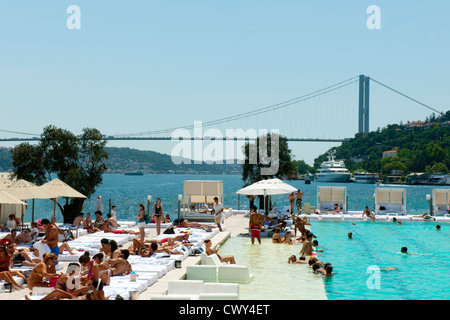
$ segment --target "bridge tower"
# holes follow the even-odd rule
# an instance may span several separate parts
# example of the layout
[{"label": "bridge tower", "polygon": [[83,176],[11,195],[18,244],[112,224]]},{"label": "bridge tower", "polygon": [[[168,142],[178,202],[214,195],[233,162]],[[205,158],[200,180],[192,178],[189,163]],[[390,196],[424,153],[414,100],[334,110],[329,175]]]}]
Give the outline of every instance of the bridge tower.
[{"label": "bridge tower", "polygon": [[359,79],[359,118],[358,133],[369,133],[369,112],[370,90],[370,78],[360,74]]}]

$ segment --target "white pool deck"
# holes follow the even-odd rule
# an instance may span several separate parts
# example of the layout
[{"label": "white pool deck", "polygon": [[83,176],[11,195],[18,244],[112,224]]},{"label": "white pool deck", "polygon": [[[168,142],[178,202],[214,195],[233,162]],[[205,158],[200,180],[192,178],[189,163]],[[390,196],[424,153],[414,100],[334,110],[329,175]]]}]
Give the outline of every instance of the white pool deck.
[{"label": "white pool deck", "polygon": [[[186,278],[186,266],[200,264],[200,256],[188,256],[182,262],[181,268],[175,268],[169,271],[156,282],[139,295],[139,300],[150,300],[152,296],[157,295],[166,294],[168,287],[168,281],[173,280],[181,280]],[[212,240],[214,246],[221,244],[230,237],[233,237],[243,233],[248,233],[248,217],[242,214],[231,214],[225,221],[226,231],[217,233],[211,240]],[[312,288],[310,286],[308,291],[305,291],[305,295],[296,297],[297,300],[307,300],[314,299],[316,300],[327,299],[323,282],[321,281],[315,281]],[[24,298],[24,296],[30,294],[30,290],[26,288],[8,293],[0,293],[0,300],[20,300]],[[156,237],[156,232],[155,228],[150,228],[150,232],[146,237],[146,239],[151,239]],[[305,268],[298,272],[304,272],[305,274],[303,278],[308,278],[311,271],[309,268]],[[130,242],[123,244],[122,248],[126,248],[132,243]],[[301,273],[298,278],[302,278]],[[137,230],[136,226],[132,227]],[[314,293],[312,296],[312,290]]]}]

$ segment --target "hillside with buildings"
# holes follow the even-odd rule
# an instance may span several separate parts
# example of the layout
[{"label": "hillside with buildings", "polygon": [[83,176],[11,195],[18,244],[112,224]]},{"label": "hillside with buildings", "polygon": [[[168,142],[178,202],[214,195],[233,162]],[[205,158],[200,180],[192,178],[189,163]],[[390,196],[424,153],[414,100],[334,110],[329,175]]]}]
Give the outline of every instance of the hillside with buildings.
[{"label": "hillside with buildings", "polygon": [[[334,148],[336,152],[336,159],[344,160],[347,168],[351,171],[364,171],[386,175],[403,176],[426,173],[447,174],[450,168],[450,110],[446,114],[436,117],[434,114],[423,121],[419,121],[388,125],[387,127],[365,134],[357,134],[353,139],[343,142],[341,146]],[[315,159],[315,168],[319,167],[321,163],[327,159],[327,154],[324,154]]]}]

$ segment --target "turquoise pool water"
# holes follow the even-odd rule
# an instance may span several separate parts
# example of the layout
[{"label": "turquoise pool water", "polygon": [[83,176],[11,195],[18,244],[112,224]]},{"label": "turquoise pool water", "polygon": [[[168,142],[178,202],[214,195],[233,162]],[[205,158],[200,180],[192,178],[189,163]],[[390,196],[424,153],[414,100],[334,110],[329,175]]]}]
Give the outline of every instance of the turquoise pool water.
[{"label": "turquoise pool water", "polygon": [[[324,283],[327,300],[423,300],[450,299],[450,288],[448,284],[450,267],[450,224],[441,224],[441,230],[435,230],[435,222],[404,222],[401,226],[390,222],[356,221],[354,226],[351,221],[312,221],[311,228],[324,252],[319,252],[318,259],[324,262],[329,262],[333,265],[335,276],[323,278],[313,274],[311,269],[305,266],[293,266],[286,263],[287,257],[300,251],[300,245],[273,245],[269,239],[264,239],[262,246],[250,244],[250,238],[240,237],[228,240],[219,251],[220,254],[234,254],[238,263],[247,264],[256,275],[263,275],[264,281],[252,285],[260,292],[252,297],[258,296],[269,299],[293,299],[304,297],[303,293],[308,290],[307,298],[315,299],[313,289],[321,288],[313,281],[318,280]],[[405,245],[410,253],[418,253],[418,255],[401,254],[400,250]],[[393,271],[381,271],[388,266],[398,269]],[[354,239],[349,239],[347,233],[352,231]],[[313,286],[305,287],[305,281]],[[307,269],[306,276],[304,271],[303,267]],[[262,280],[256,277],[255,282]]]},{"label": "turquoise pool water", "polygon": [[[319,246],[325,251],[319,257],[325,262],[331,262],[336,273],[333,277],[324,278],[326,292],[329,300],[352,300],[356,299],[373,300],[419,300],[450,299],[450,288],[448,284],[450,267],[450,225],[443,223],[440,230],[435,230],[436,222],[405,222],[400,225],[390,222],[356,221],[354,226],[350,221],[321,221],[312,223],[312,230],[318,236]],[[367,269],[372,266],[377,266],[381,269],[392,267],[399,269],[394,271],[382,271],[376,274]],[[414,255],[401,254],[400,249],[406,245],[408,252],[418,254]],[[349,239],[347,233],[352,231],[354,239]],[[379,276],[378,288],[373,276]]]}]

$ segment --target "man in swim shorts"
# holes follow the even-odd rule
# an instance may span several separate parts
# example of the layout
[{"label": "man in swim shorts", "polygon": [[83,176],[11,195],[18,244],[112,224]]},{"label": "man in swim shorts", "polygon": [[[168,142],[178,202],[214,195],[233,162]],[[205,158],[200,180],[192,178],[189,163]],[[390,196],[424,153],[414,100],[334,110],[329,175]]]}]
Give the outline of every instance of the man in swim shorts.
[{"label": "man in swim shorts", "polygon": [[251,213],[249,219],[249,229],[251,232],[251,243],[254,244],[254,239],[256,238],[257,239],[259,244],[261,244],[260,234],[261,232],[261,228],[264,222],[264,216],[256,210],[256,206],[251,207]]},{"label": "man in swim shorts", "polygon": [[[55,254],[57,258],[58,257],[60,252],[58,244],[58,234],[59,234],[57,226],[53,224],[47,219],[43,219],[42,218],[41,223],[44,228],[46,233],[45,237],[41,240],[42,243],[46,243],[50,249],[51,253]],[[57,264],[57,260],[56,263],[54,264]]]}]

